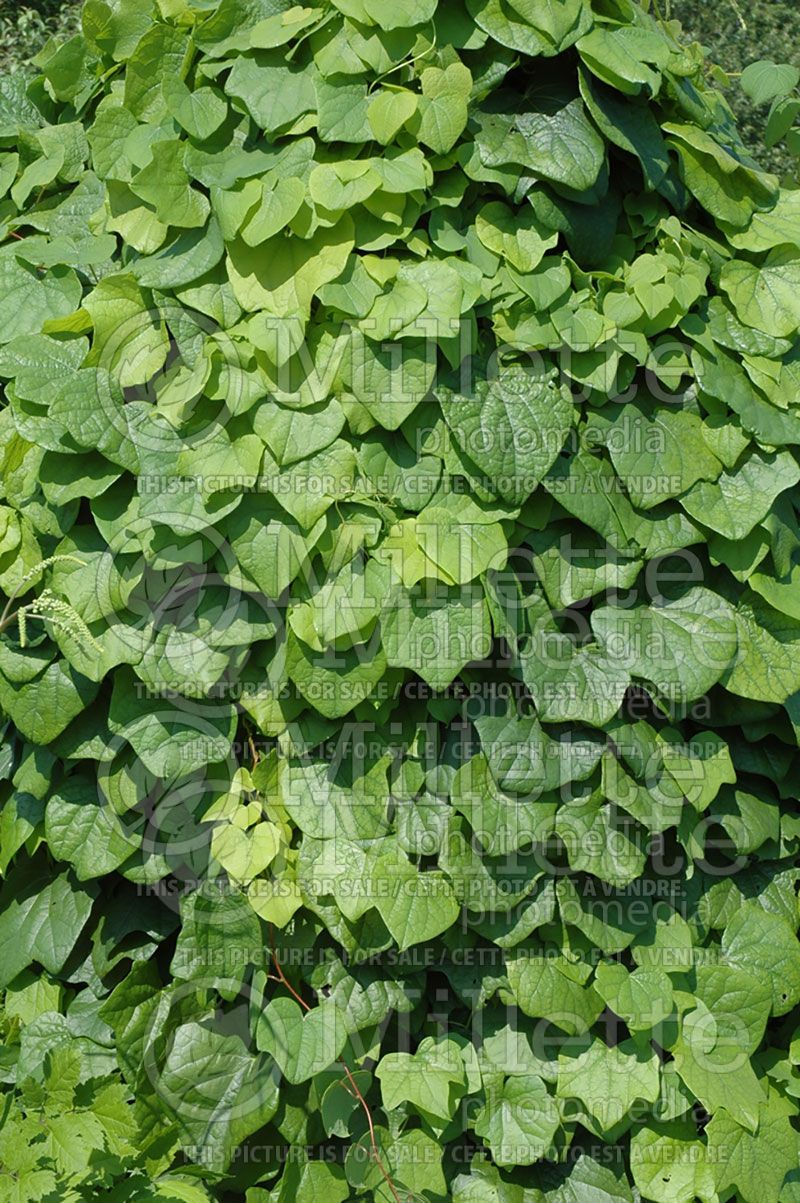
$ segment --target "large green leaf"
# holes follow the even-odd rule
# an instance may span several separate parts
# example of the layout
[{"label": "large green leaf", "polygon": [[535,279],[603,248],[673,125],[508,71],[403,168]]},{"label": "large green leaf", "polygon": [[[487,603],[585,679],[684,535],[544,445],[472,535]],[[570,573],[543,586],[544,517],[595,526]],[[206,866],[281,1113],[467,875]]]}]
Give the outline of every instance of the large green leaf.
[{"label": "large green leaf", "polygon": [[512,504],[520,504],[534,490],[559,454],[574,420],[574,410],[568,395],[551,382],[522,371],[505,371],[495,380],[478,384],[473,397],[443,391],[440,400],[447,423],[462,450],[483,471],[498,493]]},{"label": "large green leaf", "polygon": [[32,962],[39,962],[51,975],[59,972],[71,954],[89,918],[96,892],[95,887],[77,884],[68,872],[57,876],[30,873],[26,875],[18,871],[7,880],[3,894],[3,908],[0,914],[0,946],[3,950],[1,980],[4,987]]},{"label": "large green leaf", "polygon": [[[343,1203],[350,1198],[467,1203],[795,1202],[798,1081],[797,741],[800,736],[798,194],[751,160],[700,45],[687,45],[670,13],[623,0],[332,0],[83,0],[77,33],[0,78],[0,1022],[0,1202]],[[794,141],[796,69],[757,62],[741,78],[757,101],[774,98],[766,138]]]},{"label": "large green leaf", "polygon": [[495,1163],[499,1165],[522,1165],[531,1164],[547,1156],[559,1122],[556,1102],[548,1092],[544,1080],[534,1075],[528,1074],[510,1077],[498,1088],[488,1088],[485,1102],[475,1121],[475,1133],[484,1139],[491,1150]]},{"label": "large green leaf", "polygon": [[697,586],[676,600],[626,610],[610,607],[598,609],[592,616],[593,629],[608,652],[627,665],[631,674],[655,686],[656,690],[674,703],[692,700],[707,692],[727,671],[736,654],[738,638],[734,611],[728,602],[712,591]]}]

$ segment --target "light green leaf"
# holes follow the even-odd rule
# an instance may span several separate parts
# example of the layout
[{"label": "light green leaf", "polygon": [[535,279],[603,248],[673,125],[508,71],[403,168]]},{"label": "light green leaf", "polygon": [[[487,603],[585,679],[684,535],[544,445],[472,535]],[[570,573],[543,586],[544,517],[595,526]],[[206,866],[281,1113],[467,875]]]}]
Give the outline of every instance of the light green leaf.
[{"label": "light green leaf", "polygon": [[381,628],[388,664],[415,670],[434,688],[445,688],[470,661],[482,659],[488,653],[491,642],[491,630],[488,611],[482,589],[476,585],[450,589],[438,584],[433,592],[401,590],[394,594],[382,617]]},{"label": "light green leaf", "polygon": [[376,885],[376,907],[400,950],[429,941],[453,925],[460,911],[451,886],[442,873],[435,871],[421,872],[398,851],[388,849],[378,854],[372,867],[372,878]]},{"label": "light green leaf", "polygon": [[116,373],[123,387],[146,383],[161,369],[168,354],[169,338],[160,313],[139,286],[132,274],[114,274],[105,277],[84,300],[83,306],[91,317],[93,326],[92,348],[85,364]]},{"label": "light green leaf", "polygon": [[576,416],[568,393],[551,382],[543,380],[532,373],[509,370],[501,373],[497,380],[477,385],[474,398],[446,392],[439,395],[445,418],[459,445],[472,462],[484,471],[498,493],[508,501],[519,504],[536,488],[559,454]]},{"label": "light green leaf", "polygon": [[240,239],[228,246],[228,273],[236,298],[245,310],[266,310],[268,314],[281,319],[295,315],[303,319],[308,318],[314,296],[322,286],[338,278],[343,272],[353,244],[353,224],[346,215],[332,228],[320,231],[308,240],[280,234],[253,248]]},{"label": "light green leaf", "polygon": [[9,878],[3,893],[3,908],[0,914],[0,946],[2,950],[0,982],[4,988],[33,961],[40,963],[49,974],[57,974],[68,959],[89,918],[96,891],[95,887],[76,884],[71,874],[66,873],[56,876],[37,877],[24,870],[27,880],[23,883],[19,872]]},{"label": "light green leaf", "polygon": [[658,969],[639,968],[630,973],[625,967],[617,962],[601,962],[595,974],[594,987],[609,1007],[622,1018],[631,1030],[647,1030],[660,1024],[671,1013],[673,1002],[673,992],[670,980],[664,972]]},{"label": "light green leaf", "polygon": [[517,956],[513,950],[506,955],[506,970],[513,996],[524,1014],[546,1020],[571,1035],[579,1035],[589,1030],[604,1007],[602,999],[587,982],[590,972],[589,967],[580,963],[572,963],[563,956],[546,955],[546,949],[539,955],[530,955],[529,950],[523,950]]},{"label": "light green leaf", "polygon": [[272,1000],[259,1016],[256,1036],[258,1047],[274,1057],[288,1082],[295,1084],[304,1082],[326,1069],[334,1063],[343,1049],[347,1033],[343,1014],[332,1002],[324,1002],[305,1013],[294,999],[287,997],[277,997]]},{"label": "light green leaf", "polygon": [[755,1134],[742,1127],[722,1109],[713,1117],[707,1128],[709,1160],[714,1169],[717,1189],[725,1193],[733,1187],[745,1203],[759,1203],[765,1197],[778,1197],[786,1175],[797,1166],[796,1136],[779,1098],[774,1095],[769,1100],[761,1102],[758,1117],[758,1128]]},{"label": "light green leaf", "polygon": [[153,208],[157,218],[166,225],[173,225],[185,228],[196,228],[204,225],[210,213],[210,206],[206,197],[191,186],[190,178],[184,164],[184,144],[177,140],[156,143],[152,149],[152,161],[133,176],[131,182],[131,190]]},{"label": "light green leaf", "polygon": [[425,1117],[444,1124],[451,1119],[466,1088],[466,1072],[458,1044],[446,1038],[426,1037],[420,1043],[414,1054],[399,1052],[386,1054],[376,1067],[376,1076],[380,1081],[383,1104],[386,1111],[392,1110],[407,1101]]},{"label": "light green leaf", "polygon": [[628,667],[631,674],[653,684],[659,692],[674,703],[691,700],[704,695],[727,671],[737,651],[737,626],[733,609],[725,599],[707,589],[696,586],[676,600],[629,609],[606,607],[596,610],[592,616],[592,628],[609,654]]},{"label": "light green leaf", "polygon": [[426,67],[421,74],[422,97],[419,103],[420,120],[418,134],[419,139],[436,153],[444,154],[453,147],[464,129],[467,121],[469,97],[472,89],[472,77],[468,68],[457,61],[446,68]]},{"label": "light green leaf", "polygon": [[164,23],[155,23],[146,28],[126,62],[124,97],[125,106],[141,121],[159,121],[166,113],[166,105],[163,97],[162,86],[165,80],[185,78],[191,57],[191,49],[187,35],[175,26]]},{"label": "light green leaf", "polygon": [[625,405],[609,431],[608,444],[613,464],[634,503],[641,508],[650,509],[671,497],[684,493],[700,480],[713,481],[719,477],[723,466],[704,441],[704,425],[698,416],[684,410],[659,409],[649,418],[631,405]]},{"label": "light green leaf", "polygon": [[728,964],[745,971],[770,986],[772,994],[772,1015],[785,1015],[800,999],[800,944],[795,933],[783,917],[763,909],[756,901],[745,901],[728,923],[722,936],[722,954]]},{"label": "light green leaf", "polygon": [[800,667],[797,650],[800,645],[800,622],[772,608],[761,597],[745,592],[734,614],[738,631],[738,652],[723,680],[725,687],[739,697],[752,698],[763,701],[785,703],[800,687]]},{"label": "light green leaf", "polygon": [[15,256],[13,246],[0,252],[0,317],[2,324],[0,343],[11,342],[15,337],[39,333],[44,323],[50,320],[66,317],[79,306],[81,298],[81,286],[73,271],[65,267],[55,267],[43,274]]},{"label": "light green leaf", "polygon": [[707,1157],[705,1145],[697,1139],[693,1125],[680,1121],[669,1124],[648,1123],[638,1128],[631,1137],[631,1168],[634,1180],[643,1197],[658,1203],[686,1203],[690,1200],[699,1199],[712,1203],[716,1196],[714,1170]]},{"label": "light green leaf", "polygon": [[529,1165],[549,1156],[552,1140],[559,1125],[559,1116],[556,1103],[541,1078],[531,1073],[507,1078],[500,1086],[489,1085],[485,1103],[475,1118],[475,1133],[487,1141],[495,1164],[502,1166]]},{"label": "light green leaf", "polygon": [[424,24],[430,21],[436,9],[435,0],[409,0],[401,9],[390,0],[364,0],[364,10],[370,19],[383,30],[390,30]]},{"label": "light green leaf", "polygon": [[283,62],[280,53],[274,54],[257,54],[253,57],[240,56],[236,59],[225,84],[226,93],[239,100],[261,130],[273,134],[294,123],[299,117],[316,109],[316,97],[313,72],[294,69]]},{"label": "light green leaf", "polygon": [[378,92],[370,102],[367,116],[373,137],[386,146],[393,141],[400,129],[408,123],[417,111],[418,103],[418,96],[410,91],[385,89]]},{"label": "light green leaf", "polygon": [[252,1056],[238,1036],[221,1034],[193,1021],[178,1026],[156,1084],[158,1104],[180,1121],[183,1142],[189,1147],[201,1145],[206,1149],[206,1162],[220,1170],[228,1165],[237,1145],[271,1118],[278,1106],[278,1089],[276,1077],[268,1072],[262,1059]]},{"label": "light green leaf", "polygon": [[791,488],[800,478],[800,469],[791,454],[786,451],[768,454],[755,450],[736,469],[724,471],[715,483],[699,482],[681,500],[681,505],[693,518],[730,539],[741,540],[765,517],[777,496],[786,489]]},{"label": "light green leaf", "polygon": [[559,1055],[558,1062],[557,1096],[561,1098],[578,1098],[602,1131],[613,1130],[638,1098],[651,1103],[658,1099],[660,1078],[658,1057],[653,1051],[645,1052],[629,1040],[610,1048],[602,1040],[594,1038],[587,1050],[579,1054]]},{"label": "light green leaf", "polygon": [[790,64],[761,60],[748,65],[742,73],[740,81],[741,87],[755,104],[761,105],[792,92],[800,80],[800,69]]},{"label": "light green leaf", "polygon": [[732,259],[723,266],[719,285],[729,297],[739,318],[748,325],[778,337],[792,335],[800,321],[800,259],[796,250],[787,247],[771,250],[762,268],[744,260]]}]

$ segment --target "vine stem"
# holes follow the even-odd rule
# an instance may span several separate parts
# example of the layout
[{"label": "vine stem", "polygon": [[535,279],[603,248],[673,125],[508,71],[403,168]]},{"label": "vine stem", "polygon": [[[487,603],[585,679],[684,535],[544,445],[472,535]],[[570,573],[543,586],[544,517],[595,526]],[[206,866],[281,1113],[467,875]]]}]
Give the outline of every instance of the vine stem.
[{"label": "vine stem", "polygon": [[386,71],[376,77],[369,86],[368,91],[371,92],[374,87],[379,84],[390,75],[399,70],[412,66],[418,61],[429,56],[436,50],[437,40],[435,25],[431,22],[433,37],[431,44],[426,48],[415,55],[394,65]]},{"label": "vine stem", "polygon": [[17,586],[8,598],[0,616],[0,633],[13,621],[16,614],[10,615],[11,608],[19,593],[19,586]]},{"label": "vine stem", "polygon": [[7,613],[10,606],[10,602],[9,604],[0,616],[0,634],[15,621],[19,612],[18,610],[11,614]]},{"label": "vine stem", "polygon": [[[350,1069],[343,1060],[339,1059],[339,1063],[344,1070],[348,1083],[347,1089],[351,1096],[356,1098],[362,1107],[368,1124],[372,1158],[380,1171],[396,1203],[404,1203],[388,1171],[382,1161],[375,1136],[374,1123],[371,1111]],[[275,945],[274,930],[271,924],[269,930],[272,959],[278,978],[304,1010],[308,1012],[313,1009],[294,988],[286,977],[278,957]]]}]

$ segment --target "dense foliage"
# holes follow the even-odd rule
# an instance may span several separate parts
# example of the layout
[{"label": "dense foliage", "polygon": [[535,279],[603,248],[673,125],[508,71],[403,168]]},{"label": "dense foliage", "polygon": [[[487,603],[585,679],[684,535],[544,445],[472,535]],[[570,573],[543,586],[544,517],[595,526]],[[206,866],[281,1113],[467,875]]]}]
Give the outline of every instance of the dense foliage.
[{"label": "dense foliage", "polygon": [[0,412],[0,705],[6,717],[0,759],[0,986],[3,990],[0,1201],[340,1203],[352,1198],[497,1203],[796,1202],[800,1074],[796,744],[800,725],[800,411],[800,196],[756,168],[697,51],[629,0],[342,0],[306,8],[274,0],[86,0],[82,33],[40,55],[41,76],[0,78],[0,372],[6,401]]},{"label": "dense foliage", "polygon": [[5,72],[28,71],[33,58],[51,36],[65,38],[80,30],[80,5],[72,0],[65,2],[61,0],[30,0],[22,5],[15,0],[0,0],[0,68]]},{"label": "dense foliage", "polygon": [[[700,41],[708,58],[707,76],[724,87],[745,144],[763,167],[780,174],[796,173],[797,157],[780,142],[765,141],[764,115],[760,104],[752,100],[737,84],[742,71],[755,61],[769,55],[781,65],[788,55],[793,66],[800,63],[800,8],[786,0],[752,0],[744,7],[735,0],[669,0],[653,4],[652,0],[647,6],[660,17],[680,21],[678,36],[682,41]],[[26,70],[49,36],[65,39],[80,28],[81,0],[0,0],[0,66],[4,70]],[[731,74],[726,78],[716,67]]]}]

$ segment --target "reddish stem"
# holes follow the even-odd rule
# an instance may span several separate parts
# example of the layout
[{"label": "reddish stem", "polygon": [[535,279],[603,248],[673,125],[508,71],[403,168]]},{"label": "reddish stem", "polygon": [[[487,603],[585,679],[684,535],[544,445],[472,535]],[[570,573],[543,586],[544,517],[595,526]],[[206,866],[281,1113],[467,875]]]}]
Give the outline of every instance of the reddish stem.
[{"label": "reddish stem", "polygon": [[[392,1179],[382,1161],[376,1139],[372,1114],[368,1104],[359,1088],[351,1070],[341,1058],[338,1063],[343,1067],[350,1088],[349,1093],[358,1100],[364,1112],[368,1124],[372,1157],[381,1173],[396,1203],[403,1202]],[[271,924],[269,929],[272,958],[279,980],[284,985],[299,1004],[307,1011],[313,1010],[311,1006],[304,1000],[287,979],[278,958],[274,937],[274,930]]]}]

